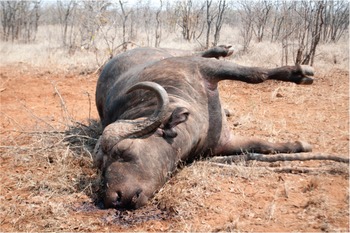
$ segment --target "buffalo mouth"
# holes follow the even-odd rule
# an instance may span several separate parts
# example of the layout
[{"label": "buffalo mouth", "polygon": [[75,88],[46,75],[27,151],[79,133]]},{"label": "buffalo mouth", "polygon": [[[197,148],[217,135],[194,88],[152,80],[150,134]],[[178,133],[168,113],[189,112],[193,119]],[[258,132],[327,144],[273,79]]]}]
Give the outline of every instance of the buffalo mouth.
[{"label": "buffalo mouth", "polygon": [[105,207],[108,208],[121,208],[123,207],[122,202],[122,193],[119,191],[117,191],[115,195],[115,196],[111,202],[108,202],[107,197],[105,197]]},{"label": "buffalo mouth", "polygon": [[112,208],[119,210],[131,210],[140,208],[142,206],[146,205],[148,199],[141,188],[136,189],[131,195],[124,195],[122,191],[118,191],[110,193],[105,195],[104,200],[104,207],[105,209]]}]

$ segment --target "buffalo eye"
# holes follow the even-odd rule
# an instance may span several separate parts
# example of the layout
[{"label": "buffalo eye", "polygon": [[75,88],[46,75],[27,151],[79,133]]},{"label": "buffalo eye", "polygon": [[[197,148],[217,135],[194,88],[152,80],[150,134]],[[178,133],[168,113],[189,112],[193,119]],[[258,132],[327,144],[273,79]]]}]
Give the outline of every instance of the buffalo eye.
[{"label": "buffalo eye", "polygon": [[129,162],[131,161],[133,157],[130,153],[126,151],[122,152],[117,150],[114,150],[111,155],[112,159],[113,159],[120,162]]},{"label": "buffalo eye", "polygon": [[172,128],[168,129],[164,129],[163,132],[163,137],[166,138],[175,138],[177,136],[177,132],[176,132],[175,128]]}]

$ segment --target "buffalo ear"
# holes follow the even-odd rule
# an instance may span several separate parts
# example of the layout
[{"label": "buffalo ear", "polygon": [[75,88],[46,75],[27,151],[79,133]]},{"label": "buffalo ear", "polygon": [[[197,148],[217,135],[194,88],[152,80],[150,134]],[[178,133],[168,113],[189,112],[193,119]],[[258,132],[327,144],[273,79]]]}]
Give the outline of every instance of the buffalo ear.
[{"label": "buffalo ear", "polygon": [[102,136],[100,136],[96,144],[92,155],[93,159],[93,167],[98,168],[102,170],[103,160],[103,158],[104,154],[102,150],[101,143]]},{"label": "buffalo ear", "polygon": [[98,139],[93,152],[92,154],[93,162],[93,167],[96,168],[97,168],[102,171],[105,167],[107,162],[108,157],[107,156],[104,152],[102,148],[101,141],[103,136],[100,136],[99,139]]},{"label": "buffalo ear", "polygon": [[164,138],[174,138],[178,135],[177,134],[175,127],[179,124],[184,122],[187,121],[189,114],[189,112],[187,108],[182,107],[179,107],[175,108],[169,120],[164,126],[163,130],[162,128]]}]

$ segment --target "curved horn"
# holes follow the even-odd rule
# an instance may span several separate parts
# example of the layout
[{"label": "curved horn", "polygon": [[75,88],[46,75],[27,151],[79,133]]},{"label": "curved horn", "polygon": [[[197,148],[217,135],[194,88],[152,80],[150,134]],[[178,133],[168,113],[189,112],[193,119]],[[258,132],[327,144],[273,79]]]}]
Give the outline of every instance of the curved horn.
[{"label": "curved horn", "polygon": [[157,106],[157,110],[156,108],[155,112],[147,119],[153,121],[155,124],[161,124],[165,117],[165,115],[168,109],[169,104],[169,100],[168,95],[165,89],[160,85],[158,83],[145,81],[146,82],[140,82],[132,86],[127,92],[127,94],[139,89],[143,89],[147,90],[152,91],[154,92],[156,96],[158,101]]},{"label": "curved horn", "polygon": [[144,120],[119,120],[107,126],[104,130],[102,139],[101,144],[104,151],[108,151],[117,143],[121,140],[128,138],[138,138],[150,133],[160,126],[165,119],[166,115],[169,105],[169,98],[167,93],[165,89],[160,85],[158,83],[145,81],[146,82],[140,82],[132,86],[126,93],[130,93],[136,90],[143,89],[151,91],[156,94],[157,102],[157,108],[151,116]]}]

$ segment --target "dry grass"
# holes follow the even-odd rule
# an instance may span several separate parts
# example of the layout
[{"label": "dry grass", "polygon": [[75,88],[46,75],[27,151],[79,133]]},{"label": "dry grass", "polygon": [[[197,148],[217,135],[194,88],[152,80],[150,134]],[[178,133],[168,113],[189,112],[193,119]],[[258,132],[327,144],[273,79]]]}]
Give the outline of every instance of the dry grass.
[{"label": "dry grass", "polygon": [[0,186],[0,195],[3,199],[1,202],[1,225],[6,227],[7,230],[26,231],[30,230],[35,231],[42,231],[43,229],[58,230],[62,230],[60,222],[68,218],[69,212],[68,206],[73,206],[78,198],[90,202],[96,198],[96,190],[93,190],[93,186],[96,179],[96,174],[91,168],[91,152],[95,143],[95,139],[100,132],[96,124],[87,127],[78,124],[63,131],[17,132],[1,136],[1,172],[8,175],[3,176]]},{"label": "dry grass", "polygon": [[[97,49],[92,49],[88,51],[82,48],[77,48],[72,52],[61,47],[61,39],[59,34],[60,28],[57,26],[48,25],[39,27],[37,35],[37,43],[33,44],[16,44],[8,42],[0,42],[0,53],[2,57],[2,64],[7,64],[17,62],[21,62],[39,67],[47,66],[63,68],[67,71],[71,71],[76,69],[94,71],[109,58],[108,49],[102,38],[94,40]],[[248,53],[242,53],[242,42],[240,38],[239,30],[226,25],[223,27],[220,44],[231,44],[235,50],[234,55],[229,59],[241,65],[254,66],[274,67],[282,65],[281,60],[282,52],[280,46],[276,43],[265,42],[259,43],[252,41]],[[334,69],[349,70],[349,64],[348,40],[346,36],[336,44],[323,44],[319,45],[316,56],[315,69],[325,74]],[[200,44],[196,42],[188,42],[176,35],[164,32],[161,47],[190,50],[201,50]],[[153,46],[152,42],[149,44],[147,37],[144,33],[140,32],[137,39],[136,44],[140,46]],[[121,44],[120,38],[122,38],[120,34],[117,38],[116,44]],[[290,58],[289,64],[293,64],[292,58]],[[118,49],[117,52],[122,52]]]}]

